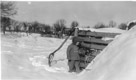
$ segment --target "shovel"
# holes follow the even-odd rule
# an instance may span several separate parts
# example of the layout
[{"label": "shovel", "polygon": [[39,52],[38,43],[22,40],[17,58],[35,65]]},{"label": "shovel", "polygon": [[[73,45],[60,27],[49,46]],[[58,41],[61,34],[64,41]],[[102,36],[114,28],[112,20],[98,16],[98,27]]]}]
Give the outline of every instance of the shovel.
[{"label": "shovel", "polygon": [[63,42],[56,50],[49,54],[48,60],[48,64],[51,68],[52,65],[51,64],[53,61],[54,55],[64,44],[69,38],[75,30],[76,29],[72,28],[70,34],[69,35]]}]

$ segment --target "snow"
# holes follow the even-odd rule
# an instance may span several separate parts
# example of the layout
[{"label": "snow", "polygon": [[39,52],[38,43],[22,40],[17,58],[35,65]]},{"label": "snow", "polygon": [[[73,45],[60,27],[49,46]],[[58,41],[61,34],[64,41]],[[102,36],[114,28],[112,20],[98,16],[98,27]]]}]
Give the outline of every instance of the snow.
[{"label": "snow", "polygon": [[114,33],[122,33],[126,32],[126,30],[122,30],[117,28],[102,28],[98,29],[92,28],[79,28],[79,30],[89,30],[93,32],[101,32]]},{"label": "snow", "polygon": [[88,66],[84,71],[79,74],[73,73],[68,73],[68,68],[66,56],[66,51],[67,47],[71,42],[71,40],[68,40],[64,46],[55,54],[53,65],[52,67],[49,67],[47,58],[49,54],[50,53],[54,51],[63,41],[64,39],[49,38],[45,37],[40,37],[40,35],[34,34],[32,34],[28,36],[20,37],[16,37],[14,34],[11,38],[11,36],[2,36],[1,41],[1,61],[2,79],[7,79],[12,80],[10,79],[19,80],[32,79],[41,80],[39,79],[48,80],[136,80],[136,75],[135,77],[136,71],[136,43],[136,27],[133,27],[132,29],[128,31],[124,31],[123,34],[115,38],[113,42],[112,42],[94,59],[92,63],[88,65]]},{"label": "snow", "polygon": [[[38,36],[40,35],[32,34],[32,35],[21,37],[2,36],[1,43],[1,50],[2,56],[1,54],[2,60],[2,78],[5,79],[26,79],[46,79],[48,80],[61,79],[65,80],[65,78],[68,80],[70,79],[68,78],[72,78],[73,74],[69,74],[68,71],[67,61],[66,58],[66,54],[65,54],[67,46],[71,43],[71,40],[67,41],[67,42],[61,50],[57,52],[54,58],[53,67],[49,67],[47,58],[49,54],[50,53],[54,51],[63,41],[64,39],[46,38]],[[61,76],[63,77],[60,77]],[[70,76],[72,77],[69,77]]]},{"label": "snow", "polygon": [[93,63],[88,66],[87,69],[92,69],[89,71],[84,71],[79,75],[81,76],[79,80],[91,80],[89,79],[94,80],[135,80],[136,78],[135,73],[136,75],[136,53],[135,55],[136,51],[135,49],[136,47],[136,25],[134,28],[127,32],[123,34],[118,37],[105,48],[94,60]]}]

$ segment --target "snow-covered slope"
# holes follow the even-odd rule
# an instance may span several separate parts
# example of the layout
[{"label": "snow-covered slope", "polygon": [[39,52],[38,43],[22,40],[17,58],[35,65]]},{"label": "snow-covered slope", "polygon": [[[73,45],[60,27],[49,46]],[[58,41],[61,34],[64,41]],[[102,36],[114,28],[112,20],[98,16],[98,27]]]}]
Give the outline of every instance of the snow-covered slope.
[{"label": "snow-covered slope", "polygon": [[136,75],[135,77],[136,71],[136,25],[134,28],[127,32],[123,34],[118,37],[103,50],[94,60],[93,63],[88,66],[86,71],[83,72],[79,75],[81,76],[79,80],[136,80]]}]

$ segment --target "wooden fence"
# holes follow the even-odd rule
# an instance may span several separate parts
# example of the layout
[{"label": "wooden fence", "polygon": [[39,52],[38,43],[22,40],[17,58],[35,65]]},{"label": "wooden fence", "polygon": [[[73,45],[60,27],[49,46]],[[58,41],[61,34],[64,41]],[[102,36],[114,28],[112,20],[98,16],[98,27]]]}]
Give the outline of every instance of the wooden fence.
[{"label": "wooden fence", "polygon": [[[116,35],[120,35],[120,33],[115,33],[101,32],[94,32],[82,30],[77,30],[79,29],[75,30],[75,32],[76,40],[80,40],[79,41],[84,43],[80,44],[84,47],[92,49],[96,49],[101,50],[105,48],[115,37]],[[104,38],[109,38],[109,40],[104,40]]]}]

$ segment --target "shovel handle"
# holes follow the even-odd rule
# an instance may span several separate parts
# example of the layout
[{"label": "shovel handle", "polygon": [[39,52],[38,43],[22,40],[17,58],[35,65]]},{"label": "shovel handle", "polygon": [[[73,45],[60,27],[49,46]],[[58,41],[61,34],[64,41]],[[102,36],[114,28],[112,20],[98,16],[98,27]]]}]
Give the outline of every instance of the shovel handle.
[{"label": "shovel handle", "polygon": [[70,34],[63,42],[55,51],[49,54],[48,60],[48,64],[51,68],[51,64],[53,60],[54,56],[54,55],[64,44],[69,38],[71,36],[75,29],[72,29]]}]

